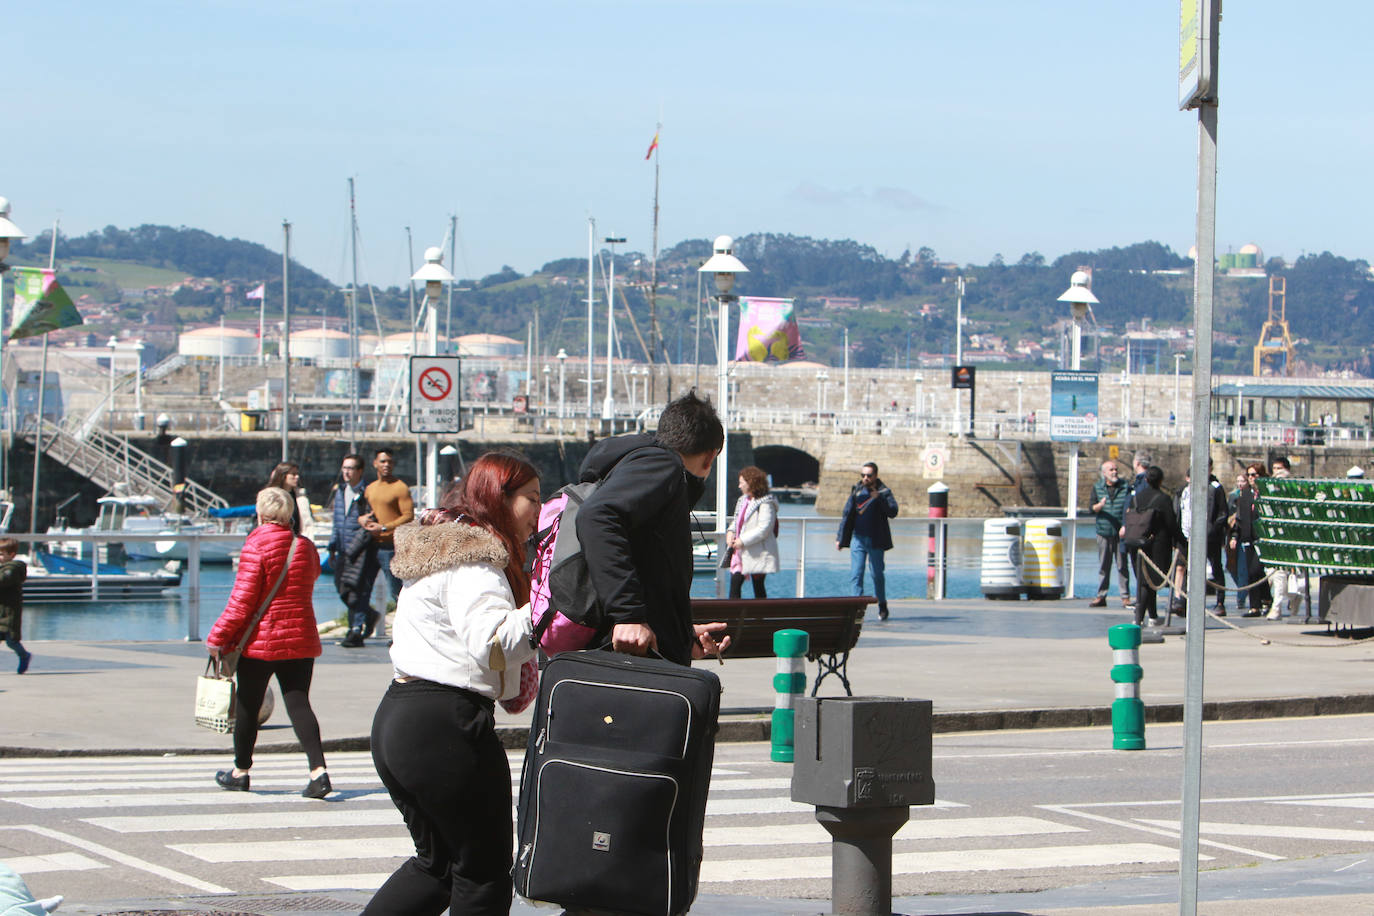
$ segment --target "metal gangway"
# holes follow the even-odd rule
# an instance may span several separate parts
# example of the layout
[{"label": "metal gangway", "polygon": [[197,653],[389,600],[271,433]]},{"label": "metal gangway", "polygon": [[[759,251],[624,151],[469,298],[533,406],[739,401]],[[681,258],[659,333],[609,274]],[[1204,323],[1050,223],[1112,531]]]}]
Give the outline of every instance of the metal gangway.
[{"label": "metal gangway", "polygon": [[[39,447],[37,440],[41,434],[41,451],[108,491],[114,492],[117,485],[126,492],[150,495],[169,507],[177,498],[173,469],[130,443],[126,438],[110,434],[89,422],[64,423],[60,425],[44,419],[38,425],[27,421],[21,433],[25,440]],[[227,508],[228,502],[201,484],[187,478],[183,491],[179,495],[181,511],[191,515],[205,515],[210,508]]]}]

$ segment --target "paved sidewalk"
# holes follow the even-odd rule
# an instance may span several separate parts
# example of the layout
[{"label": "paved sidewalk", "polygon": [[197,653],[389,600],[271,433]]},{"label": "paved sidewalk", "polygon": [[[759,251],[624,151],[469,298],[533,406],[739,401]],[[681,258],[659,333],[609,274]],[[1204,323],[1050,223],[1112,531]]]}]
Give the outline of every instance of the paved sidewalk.
[{"label": "paved sidewalk", "polygon": [[[850,659],[849,675],[855,694],[918,697],[934,701],[937,731],[1107,724],[1113,693],[1106,628],[1130,620],[1126,612],[1088,609],[1085,600],[1010,602],[969,599],[932,602],[917,600],[894,602],[889,622],[868,621]],[[193,684],[205,661],[203,645],[180,642],[29,641],[34,665],[24,677],[0,669],[0,755],[171,753],[229,753],[230,738],[193,726]],[[1328,636],[1324,626],[1227,618],[1239,631],[1208,622],[1205,674],[1206,715],[1213,719],[1374,711],[1374,685],[1369,677],[1374,645]],[[316,666],[311,698],[328,748],[365,749],[373,713],[392,673],[385,643],[373,640],[363,649],[342,649],[329,640]],[[717,668],[723,684],[721,740],[766,740],[775,660],[728,658]],[[1179,720],[1185,692],[1185,638],[1172,636],[1141,647],[1142,693],[1149,715],[1159,720]],[[280,709],[264,727],[258,749],[269,752],[293,747],[294,737]],[[521,746],[530,715],[497,712],[510,746]],[[821,696],[843,693],[836,677],[822,682]]]},{"label": "paved sidewalk", "polygon": [[[1094,610],[1081,599],[1040,602],[966,600],[893,602],[889,622],[868,621],[849,665],[855,694],[921,697],[934,701],[937,730],[1096,725],[1107,728],[1113,691],[1106,628],[1130,620],[1120,609]],[[192,725],[193,682],[204,666],[203,646],[178,642],[32,641],[33,667],[22,677],[0,670],[0,756],[140,753],[215,754],[230,762],[230,739]],[[1239,630],[1208,623],[1205,674],[1205,716],[1217,718],[1374,712],[1374,641],[1363,643],[1328,635],[1325,626],[1227,618]],[[1202,874],[1204,913],[1227,916],[1322,912],[1327,916],[1374,913],[1374,866],[1360,857],[1334,857],[1314,879],[1311,865],[1284,863]],[[1160,916],[1178,912],[1176,876],[1160,876],[1038,893],[894,900],[900,915],[1035,913],[1064,916],[1111,912],[1132,916]],[[373,712],[391,673],[384,642],[349,651],[329,642],[315,670],[312,700],[329,748],[365,749]],[[342,891],[229,898],[194,897],[65,905],[59,913],[218,913],[223,914],[334,913],[362,907],[368,895]],[[722,740],[766,740],[774,660],[728,658],[723,668]],[[1184,696],[1185,638],[1169,635],[1162,643],[1141,646],[1142,696],[1154,720],[1179,720]],[[807,916],[827,911],[827,901],[708,896],[700,899],[692,912],[736,916]],[[280,710],[263,729],[259,751],[291,750],[295,739]],[[509,745],[521,747],[530,716],[497,713]],[[512,912],[521,916],[552,912],[517,901]],[[841,693],[840,685],[828,677],[821,695]]]}]

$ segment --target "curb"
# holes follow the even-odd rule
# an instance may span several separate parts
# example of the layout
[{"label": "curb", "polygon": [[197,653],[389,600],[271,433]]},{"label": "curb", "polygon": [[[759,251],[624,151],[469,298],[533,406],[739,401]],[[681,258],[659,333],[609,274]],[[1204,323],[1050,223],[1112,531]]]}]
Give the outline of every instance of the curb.
[{"label": "curb", "polygon": [[[1102,727],[1111,725],[1110,706],[951,712],[933,714],[933,733],[1050,728]],[[1217,721],[1374,713],[1374,694],[1351,694],[1338,696],[1305,697],[1203,702],[1202,721]],[[224,755],[225,748],[192,748],[52,749],[0,746],[0,758],[127,756],[193,756]],[[721,719],[716,738],[717,742],[763,742],[771,739],[771,716],[760,711]],[[1145,722],[1159,724],[1183,722],[1184,704],[1146,705]],[[503,747],[515,751],[528,746],[529,726],[497,726],[497,732]],[[324,740],[325,752],[370,751],[370,736]],[[257,745],[255,753],[302,753],[302,747],[296,742]]]}]

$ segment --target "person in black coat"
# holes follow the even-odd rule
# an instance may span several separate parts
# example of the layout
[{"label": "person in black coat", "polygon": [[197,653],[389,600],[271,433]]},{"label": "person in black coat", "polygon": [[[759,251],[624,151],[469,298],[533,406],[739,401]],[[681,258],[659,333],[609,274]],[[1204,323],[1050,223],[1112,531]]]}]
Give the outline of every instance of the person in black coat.
[{"label": "person in black coat", "polygon": [[1160,624],[1156,606],[1156,591],[1167,586],[1167,576],[1175,546],[1183,540],[1172,498],[1160,489],[1165,473],[1157,466],[1151,466],[1145,472],[1144,487],[1133,494],[1127,508],[1127,513],[1154,511],[1153,519],[1149,529],[1150,538],[1146,546],[1139,548],[1135,563],[1138,588],[1138,592],[1133,621],[1139,626],[1148,614],[1152,626]]},{"label": "person in black coat", "polygon": [[898,504],[890,489],[879,479],[877,464],[869,462],[861,466],[859,482],[854,485],[844,507],[835,543],[837,550],[851,548],[851,577],[852,595],[863,595],[865,563],[871,568],[874,593],[878,601],[879,618],[886,621],[889,616],[885,587],[885,552],[893,547],[889,519],[898,516]]},{"label": "person in black coat", "polygon": [[[1207,561],[1206,594],[1217,596],[1216,616],[1226,616],[1225,603],[1225,568],[1221,558],[1227,528],[1229,511],[1226,492],[1215,476],[1211,474],[1212,462],[1210,458],[1207,491],[1206,529],[1206,557]],[[1179,548],[1182,554],[1175,587],[1173,611],[1181,615],[1186,611],[1186,578],[1191,520],[1188,495],[1191,476],[1185,474],[1185,487],[1175,494],[1173,502],[1181,534]]]},{"label": "person in black coat", "polygon": [[[1237,556],[1236,582],[1239,588],[1244,589],[1248,586],[1254,586],[1248,595],[1249,610],[1242,616],[1249,617],[1259,617],[1268,612],[1273,601],[1266,574],[1255,547],[1258,534],[1255,527],[1257,516],[1255,480],[1268,476],[1267,470],[1262,463],[1255,462],[1248,465],[1246,471],[1248,486],[1239,492],[1232,518],[1231,545]],[[1244,596],[1237,601],[1245,601]]]},{"label": "person in black coat", "polygon": [[689,393],[666,406],[655,434],[619,436],[597,442],[588,453],[579,471],[580,481],[603,481],[577,512],[577,533],[594,589],[608,618],[597,640],[609,635],[613,650],[643,656],[653,649],[666,659],[686,666],[695,658],[718,654],[730,645],[728,635],[717,644],[713,636],[726,629],[724,623],[692,625],[690,595],[693,564],[690,509],[705,491],[705,480],[723,443],[724,431],[710,402]]}]

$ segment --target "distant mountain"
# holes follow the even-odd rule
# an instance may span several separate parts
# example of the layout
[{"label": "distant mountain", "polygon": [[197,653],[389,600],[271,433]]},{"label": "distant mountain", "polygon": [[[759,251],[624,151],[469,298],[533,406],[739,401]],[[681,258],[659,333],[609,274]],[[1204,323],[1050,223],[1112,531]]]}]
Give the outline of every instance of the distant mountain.
[{"label": "distant mountain", "polygon": [[[1191,322],[1192,262],[1158,242],[1063,254],[1051,262],[1035,251],[1009,263],[999,254],[987,265],[958,265],[942,261],[929,246],[891,258],[860,242],[764,233],[735,238],[735,252],[751,270],[737,281],[738,294],[794,297],[809,357],[838,366],[843,361],[842,340],[848,329],[853,367],[915,365],[921,353],[953,353],[955,276],[965,276],[965,334],[985,331],[1011,348],[1019,338],[1055,346],[1051,328],[1068,316],[1058,298],[1079,266],[1092,269],[1094,291],[1102,303],[1092,315],[1107,336],[1146,321],[1156,328]],[[574,257],[553,260],[528,276],[508,266],[485,277],[458,281],[449,311],[447,298],[440,308],[441,333],[491,332],[523,339],[538,317],[540,351],[583,354],[586,346],[586,260]],[[1299,358],[1313,366],[1370,371],[1369,344],[1374,338],[1374,285],[1367,262],[1325,254],[1305,256],[1292,266],[1271,260],[1265,270],[1288,278],[1287,312],[1294,337],[1300,339]],[[269,299],[279,300],[281,257],[264,246],[188,228],[147,225],[125,230],[111,226],[84,236],[59,239],[64,259],[101,258],[170,269],[238,288],[267,280]],[[711,283],[696,270],[711,253],[711,239],[687,239],[659,253],[656,311],[660,353],[675,361],[690,361],[696,352],[697,290],[712,296]],[[1268,308],[1266,279],[1218,276],[1216,328],[1240,341],[1217,346],[1218,371],[1245,371]],[[638,359],[653,347],[649,317],[649,258],[645,252],[617,252],[617,306],[628,304],[633,321],[617,320],[621,352]],[[228,297],[221,288],[181,289],[143,307],[178,322],[214,320],[225,309],[242,312],[251,308],[238,292]],[[345,292],[320,275],[294,262],[291,275],[293,314],[345,315]],[[358,308],[363,327],[393,331],[409,326],[412,300],[405,287],[360,289]],[[47,232],[14,250],[18,259],[45,258],[50,240]],[[597,321],[604,321],[604,268],[610,252],[602,251],[597,272]],[[703,317],[703,353],[712,351],[709,322]],[[604,328],[597,324],[594,347],[604,354]],[[118,300],[122,291],[107,286],[105,294]]]}]

